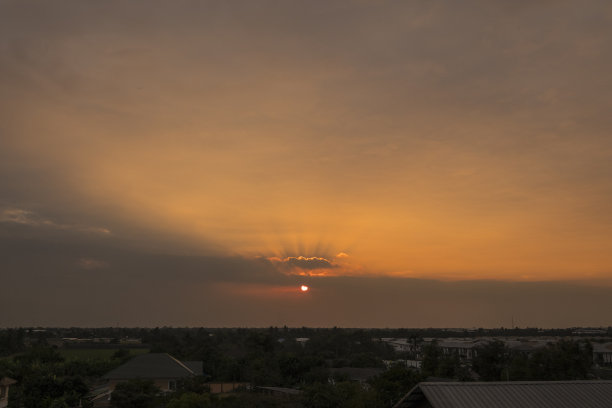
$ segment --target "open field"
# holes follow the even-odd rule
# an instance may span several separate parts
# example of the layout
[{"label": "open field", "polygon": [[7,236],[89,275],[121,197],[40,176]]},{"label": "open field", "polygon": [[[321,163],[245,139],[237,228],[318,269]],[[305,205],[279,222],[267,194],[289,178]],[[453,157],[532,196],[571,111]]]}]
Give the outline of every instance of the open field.
[{"label": "open field", "polygon": [[[94,348],[63,348],[57,350],[61,355],[67,359],[75,359],[79,360],[88,359],[101,359],[110,360],[112,356],[118,349],[112,349],[104,348],[106,349]],[[129,349],[130,355],[133,356],[141,354],[148,353],[150,349],[143,349],[140,348],[136,349]]]}]

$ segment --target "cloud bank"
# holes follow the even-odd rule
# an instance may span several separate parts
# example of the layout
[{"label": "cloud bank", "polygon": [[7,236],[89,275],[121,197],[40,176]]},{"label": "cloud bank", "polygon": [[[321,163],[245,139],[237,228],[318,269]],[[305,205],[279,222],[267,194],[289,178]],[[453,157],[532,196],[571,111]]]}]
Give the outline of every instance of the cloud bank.
[{"label": "cloud bank", "polygon": [[[3,272],[3,284],[10,288],[0,299],[0,308],[12,311],[5,316],[3,326],[39,326],[219,326],[230,327],[285,325],[293,326],[388,327],[509,327],[512,318],[521,327],[546,327],[609,324],[608,310],[612,308],[611,287],[573,282],[442,281],[423,279],[386,277],[297,275],[284,273],[274,262],[263,258],[166,254],[146,252],[125,242],[118,243],[99,236],[61,231],[52,238],[33,231],[31,225],[0,223],[0,268]],[[301,284],[307,284],[311,290],[304,294],[298,290]]]}]

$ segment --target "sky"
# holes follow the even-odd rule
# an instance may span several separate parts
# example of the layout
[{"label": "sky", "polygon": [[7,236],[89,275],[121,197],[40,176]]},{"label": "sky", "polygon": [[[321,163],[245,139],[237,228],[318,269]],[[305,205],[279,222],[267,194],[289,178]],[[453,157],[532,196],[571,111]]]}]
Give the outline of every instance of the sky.
[{"label": "sky", "polygon": [[612,326],[612,135],[612,4],[606,0],[568,1],[282,1],[0,0],[0,288],[0,326],[156,326],[259,327],[273,325],[328,327],[510,327]]}]

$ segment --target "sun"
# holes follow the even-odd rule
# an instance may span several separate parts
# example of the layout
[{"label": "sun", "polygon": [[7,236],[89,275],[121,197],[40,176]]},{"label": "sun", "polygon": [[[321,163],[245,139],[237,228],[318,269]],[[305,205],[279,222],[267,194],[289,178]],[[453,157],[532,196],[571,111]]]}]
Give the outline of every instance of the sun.
[{"label": "sun", "polygon": [[301,285],[300,289],[302,292],[306,292],[309,291],[309,287],[305,285]]}]

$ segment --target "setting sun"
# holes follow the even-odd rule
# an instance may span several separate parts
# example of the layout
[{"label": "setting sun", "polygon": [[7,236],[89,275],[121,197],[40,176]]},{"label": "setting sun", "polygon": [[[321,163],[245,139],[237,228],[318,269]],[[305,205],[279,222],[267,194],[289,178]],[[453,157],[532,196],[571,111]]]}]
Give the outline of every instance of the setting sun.
[{"label": "setting sun", "polygon": [[302,285],[300,288],[302,292],[306,292],[309,291],[309,287],[305,285]]}]

